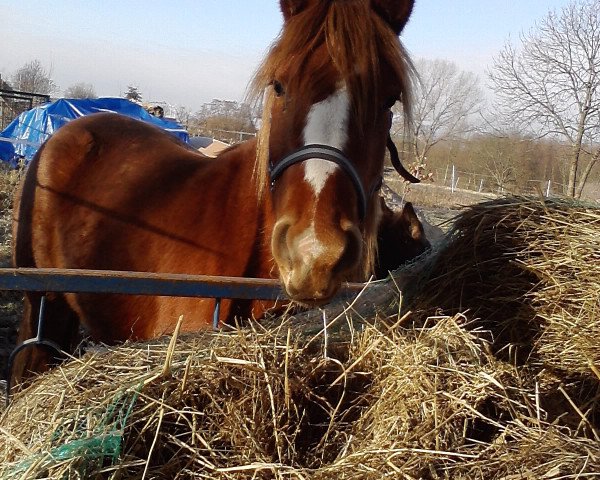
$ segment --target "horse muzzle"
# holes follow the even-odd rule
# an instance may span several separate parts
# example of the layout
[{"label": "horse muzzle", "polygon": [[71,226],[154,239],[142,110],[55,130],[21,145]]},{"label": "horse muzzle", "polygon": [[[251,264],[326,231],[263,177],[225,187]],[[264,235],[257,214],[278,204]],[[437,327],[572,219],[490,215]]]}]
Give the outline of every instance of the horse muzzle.
[{"label": "horse muzzle", "polygon": [[348,280],[356,270],[361,261],[362,249],[362,242],[359,228],[348,222],[343,224],[334,231],[329,230],[327,242],[321,241],[312,226],[301,232],[296,232],[289,220],[285,218],[278,221],[273,231],[272,244],[273,254],[279,268],[280,278],[289,297],[298,302],[308,305],[314,306],[326,303],[337,293],[343,281]]}]

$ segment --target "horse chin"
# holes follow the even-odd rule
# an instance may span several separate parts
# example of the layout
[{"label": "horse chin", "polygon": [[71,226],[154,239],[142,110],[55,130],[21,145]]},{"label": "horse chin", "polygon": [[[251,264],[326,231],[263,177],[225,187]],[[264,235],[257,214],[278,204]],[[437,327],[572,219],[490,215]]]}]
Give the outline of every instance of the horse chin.
[{"label": "horse chin", "polygon": [[321,298],[317,299],[313,298],[292,298],[294,304],[301,308],[305,309],[309,309],[322,307],[328,304],[333,298],[333,296],[326,299]]},{"label": "horse chin", "polygon": [[330,302],[338,292],[340,284],[331,283],[326,286],[322,285],[318,288],[312,288],[307,285],[304,285],[299,288],[294,286],[288,276],[288,281],[282,281],[287,296],[296,304],[304,308],[314,308],[323,306]]}]

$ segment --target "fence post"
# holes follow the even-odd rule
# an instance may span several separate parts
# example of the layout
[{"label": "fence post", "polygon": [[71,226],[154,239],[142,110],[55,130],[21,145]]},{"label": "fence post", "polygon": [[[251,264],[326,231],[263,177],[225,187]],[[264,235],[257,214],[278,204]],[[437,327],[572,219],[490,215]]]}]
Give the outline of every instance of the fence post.
[{"label": "fence post", "polygon": [[451,192],[454,193],[455,187],[455,165],[452,165],[451,182]]},{"label": "fence post", "polygon": [[547,184],[546,193],[546,197],[549,197],[550,196],[551,180],[548,180]]}]

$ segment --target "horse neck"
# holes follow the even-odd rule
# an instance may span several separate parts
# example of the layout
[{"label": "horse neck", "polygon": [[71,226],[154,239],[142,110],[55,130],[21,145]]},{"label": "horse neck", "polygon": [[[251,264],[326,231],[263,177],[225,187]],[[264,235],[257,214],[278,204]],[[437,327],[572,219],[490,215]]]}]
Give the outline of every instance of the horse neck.
[{"label": "horse neck", "polygon": [[222,153],[215,161],[222,162],[232,170],[229,174],[241,179],[241,182],[233,182],[240,186],[237,191],[232,193],[238,196],[239,205],[246,214],[241,216],[238,228],[255,232],[254,242],[246,271],[244,275],[248,277],[267,278],[277,278],[277,270],[272,256],[270,242],[275,221],[271,199],[269,194],[259,196],[254,176],[256,153],[256,139],[251,139]]}]

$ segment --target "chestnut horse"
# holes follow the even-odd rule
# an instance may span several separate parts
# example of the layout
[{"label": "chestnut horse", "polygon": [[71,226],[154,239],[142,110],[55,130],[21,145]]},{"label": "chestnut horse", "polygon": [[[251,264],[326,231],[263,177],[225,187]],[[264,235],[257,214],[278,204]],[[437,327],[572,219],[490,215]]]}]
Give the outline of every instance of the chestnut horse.
[{"label": "chestnut horse", "polygon": [[[390,107],[401,100],[408,115],[412,66],[398,38],[411,13],[414,0],[280,0],[285,25],[251,84],[256,98],[264,97],[263,122],[258,138],[230,148],[214,160],[197,153],[164,132],[139,121],[108,113],[80,118],[61,128],[43,145],[29,167],[16,206],[14,261],[16,267],[100,269],[273,278],[280,279],[289,298],[304,305],[320,305],[332,299],[344,281],[366,280],[373,271],[381,208],[378,194],[391,121]],[[171,332],[181,315],[185,332],[210,327],[214,299],[87,294],[54,294],[46,296],[44,337],[59,344],[66,351],[73,351],[81,323],[95,340],[110,343],[133,339],[147,339]],[[223,300],[219,321],[230,323],[235,316],[260,318],[273,302]],[[27,372],[45,370],[50,355],[40,349],[26,349],[16,357],[14,374],[17,381]],[[18,341],[35,336],[41,295],[28,292]]]}]

